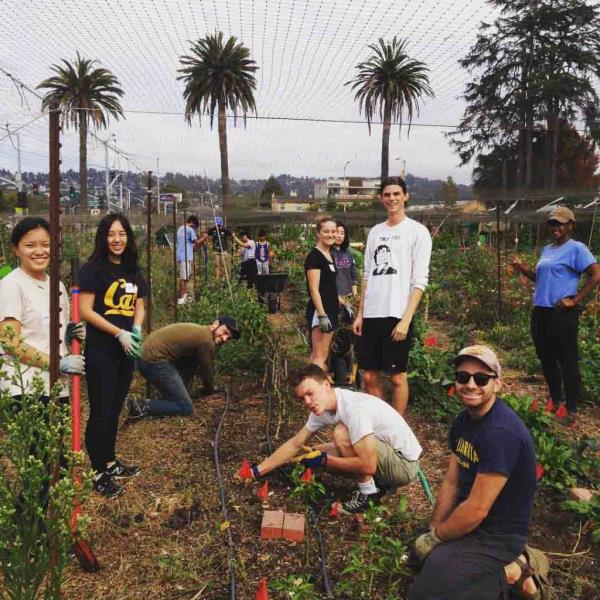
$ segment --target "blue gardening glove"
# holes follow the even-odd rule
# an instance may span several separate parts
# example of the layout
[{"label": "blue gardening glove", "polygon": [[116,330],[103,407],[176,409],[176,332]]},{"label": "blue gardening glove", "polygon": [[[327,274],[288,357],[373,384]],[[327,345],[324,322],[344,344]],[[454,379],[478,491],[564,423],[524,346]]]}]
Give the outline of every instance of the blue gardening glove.
[{"label": "blue gardening glove", "polygon": [[251,466],[252,475],[255,480],[258,480],[261,476],[260,472],[256,463],[253,463]]},{"label": "blue gardening glove", "polygon": [[329,333],[333,332],[333,327],[329,318],[327,315],[319,315],[318,318],[319,326],[319,330],[323,333]]},{"label": "blue gardening glove", "polygon": [[136,340],[131,332],[130,332],[123,329],[115,336],[120,343],[126,355],[132,358],[137,358],[141,352],[141,342]]},{"label": "blue gardening glove", "polygon": [[86,326],[84,321],[75,322],[70,320],[66,327],[64,339],[66,345],[70,348],[72,343],[73,339],[77,339],[81,343],[85,342],[86,336]]},{"label": "blue gardening glove", "polygon": [[303,446],[304,453],[292,458],[290,462],[300,463],[305,467],[313,469],[326,467],[328,456],[326,452],[314,449],[307,446]]},{"label": "blue gardening glove", "polygon": [[424,560],[436,546],[443,542],[438,536],[434,527],[432,527],[430,531],[418,537],[415,542],[415,552],[419,559]]},{"label": "blue gardening glove", "polygon": [[83,355],[75,355],[71,354],[61,358],[59,364],[59,369],[61,373],[73,375],[83,375],[85,372],[85,359]]}]

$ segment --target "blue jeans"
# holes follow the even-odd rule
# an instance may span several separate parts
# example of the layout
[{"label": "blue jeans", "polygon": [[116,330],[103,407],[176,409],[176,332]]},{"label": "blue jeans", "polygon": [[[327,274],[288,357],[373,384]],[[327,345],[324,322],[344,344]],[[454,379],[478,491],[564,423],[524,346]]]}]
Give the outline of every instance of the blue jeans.
[{"label": "blue jeans", "polygon": [[138,358],[137,367],[147,381],[157,388],[161,395],[161,399],[151,399],[149,403],[149,413],[155,415],[175,415],[190,416],[193,411],[192,401],[188,392],[187,387],[193,375],[193,368],[178,367],[169,361],[150,363]]}]

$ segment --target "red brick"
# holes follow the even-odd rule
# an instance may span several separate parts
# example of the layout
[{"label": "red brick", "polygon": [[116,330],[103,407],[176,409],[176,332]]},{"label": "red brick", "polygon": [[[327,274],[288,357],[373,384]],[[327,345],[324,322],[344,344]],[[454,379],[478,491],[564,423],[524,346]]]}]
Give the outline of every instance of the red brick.
[{"label": "red brick", "polygon": [[282,537],[282,533],[284,522],[284,513],[281,509],[276,511],[264,511],[261,526],[261,530],[260,535],[261,539],[279,539]]},{"label": "red brick", "polygon": [[285,513],[283,528],[283,538],[290,541],[301,542],[304,540],[305,523],[305,518],[303,514],[293,513]]},{"label": "red brick", "polygon": [[577,501],[589,502],[593,496],[593,492],[587,489],[583,488],[572,488],[569,492],[570,499]]}]

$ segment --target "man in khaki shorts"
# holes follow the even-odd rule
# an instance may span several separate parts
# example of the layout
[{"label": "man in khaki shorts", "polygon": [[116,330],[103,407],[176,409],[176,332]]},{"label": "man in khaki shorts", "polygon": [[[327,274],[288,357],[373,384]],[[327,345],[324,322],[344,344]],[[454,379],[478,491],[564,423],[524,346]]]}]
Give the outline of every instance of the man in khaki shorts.
[{"label": "man in khaki shorts", "polygon": [[[414,434],[402,416],[386,402],[374,396],[341,388],[333,388],[327,374],[318,365],[308,364],[291,375],[290,384],[298,398],[302,399],[311,413],[303,428],[261,463],[252,466],[253,477],[257,478],[288,462],[299,462],[309,468],[319,468],[355,479],[359,488],[350,499],[341,504],[341,511],[348,514],[363,513],[371,501],[377,503],[387,493],[415,481],[418,477],[419,459],[422,449]],[[315,433],[326,426],[334,426],[331,442],[310,448],[305,445]]]}]

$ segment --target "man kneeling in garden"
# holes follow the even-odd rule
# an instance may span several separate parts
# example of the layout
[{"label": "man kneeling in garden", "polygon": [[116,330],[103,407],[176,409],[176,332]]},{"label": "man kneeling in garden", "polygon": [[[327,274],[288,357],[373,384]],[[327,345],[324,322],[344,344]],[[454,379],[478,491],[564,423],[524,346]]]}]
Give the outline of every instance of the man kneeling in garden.
[{"label": "man kneeling in garden", "polygon": [[449,466],[434,508],[429,532],[416,539],[415,550],[418,558],[425,561],[422,569],[409,593],[409,600],[496,600],[508,598],[510,584],[525,598],[541,598],[534,579],[529,576],[529,566],[537,567],[538,551],[525,547],[536,485],[536,459],[532,439],[524,423],[497,395],[501,388],[501,368],[495,353],[484,345],[463,348],[455,359],[455,384],[457,393],[466,410],[460,413],[452,425],[449,438],[451,454]]},{"label": "man kneeling in garden", "polygon": [[239,339],[240,333],[237,323],[233,317],[222,315],[209,326],[203,326],[193,323],[177,323],[166,326],[151,333],[144,342],[142,354],[137,361],[137,367],[147,381],[155,386],[161,394],[160,399],[148,399],[143,406],[130,405],[130,418],[138,418],[148,415],[177,415],[188,416],[192,414],[193,406],[187,387],[196,373],[202,379],[204,396],[213,393],[213,365],[216,347],[231,339]]},{"label": "man kneeling in garden", "polygon": [[[298,398],[303,400],[310,414],[303,428],[261,463],[252,467],[253,477],[259,477],[289,462],[298,462],[309,468],[321,468],[356,480],[359,488],[350,500],[342,503],[341,511],[349,514],[365,512],[370,501],[378,502],[385,493],[417,480],[419,465],[418,460],[422,450],[415,436],[401,415],[386,402],[371,395],[333,387],[326,373],[317,365],[309,364],[295,372],[290,379],[290,384]],[[332,442],[318,445],[313,448],[306,447],[307,442],[319,429],[334,424]]]}]

